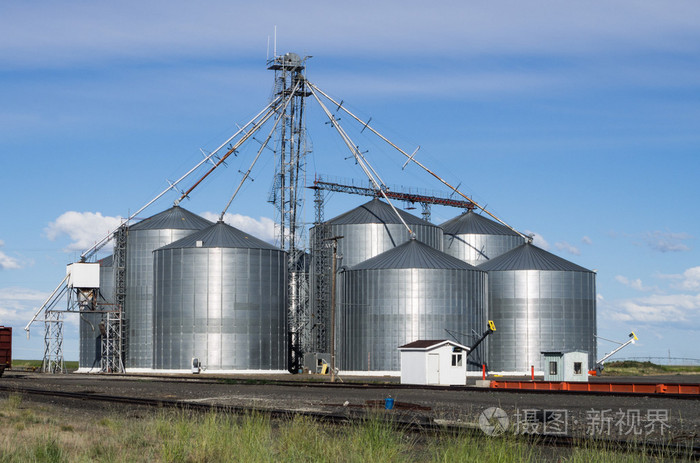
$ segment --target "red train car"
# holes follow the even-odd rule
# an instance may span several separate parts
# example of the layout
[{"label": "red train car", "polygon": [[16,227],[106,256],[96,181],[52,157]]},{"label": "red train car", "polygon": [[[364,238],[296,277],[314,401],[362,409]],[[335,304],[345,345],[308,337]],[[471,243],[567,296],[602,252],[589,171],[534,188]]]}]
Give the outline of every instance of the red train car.
[{"label": "red train car", "polygon": [[8,327],[0,326],[0,376],[4,372],[5,368],[11,368],[12,354],[12,328]]}]

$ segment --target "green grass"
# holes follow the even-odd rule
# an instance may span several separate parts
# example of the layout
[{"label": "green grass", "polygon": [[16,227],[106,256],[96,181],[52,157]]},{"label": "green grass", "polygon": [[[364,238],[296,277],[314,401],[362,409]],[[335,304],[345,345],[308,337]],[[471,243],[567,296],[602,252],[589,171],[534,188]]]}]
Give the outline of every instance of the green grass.
[{"label": "green grass", "polygon": [[[13,369],[34,369],[39,370],[42,366],[42,360],[32,360],[16,359],[12,359],[12,365]],[[79,367],[79,361],[65,361],[64,365],[67,370],[77,370]]]},{"label": "green grass", "polygon": [[700,373],[700,366],[679,366],[659,365],[651,362],[627,361],[618,361],[606,363],[603,372],[604,375],[615,376],[634,376],[653,375],[686,374]]},{"label": "green grass", "polygon": [[292,417],[288,420],[272,420],[268,416],[254,413],[242,416],[217,413],[199,414],[182,411],[160,410],[139,418],[115,414],[88,413],[78,418],[65,414],[65,410],[31,404],[15,394],[0,401],[0,430],[0,463],[31,462],[121,462],[129,461],[160,462],[364,462],[394,463],[403,462],[531,462],[549,461],[566,462],[630,462],[679,461],[678,457],[669,453],[658,458],[639,453],[622,453],[594,446],[572,449],[555,449],[533,445],[530,441],[511,435],[488,437],[474,431],[439,434],[412,433],[391,424],[382,411],[360,422],[341,426],[332,426],[304,417]]}]

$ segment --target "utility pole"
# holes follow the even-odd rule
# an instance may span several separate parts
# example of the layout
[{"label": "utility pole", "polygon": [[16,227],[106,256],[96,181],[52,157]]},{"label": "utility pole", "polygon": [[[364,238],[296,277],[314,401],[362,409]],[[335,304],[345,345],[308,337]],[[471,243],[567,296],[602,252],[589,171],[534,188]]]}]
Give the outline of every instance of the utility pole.
[{"label": "utility pole", "polygon": [[335,236],[330,238],[325,239],[325,241],[332,241],[333,243],[332,273],[331,296],[330,318],[331,330],[331,341],[330,345],[331,363],[330,367],[331,373],[331,382],[335,382],[335,349],[336,341],[335,330],[336,322],[335,324],[336,312],[336,292],[337,254],[338,240],[344,238],[344,236]]}]

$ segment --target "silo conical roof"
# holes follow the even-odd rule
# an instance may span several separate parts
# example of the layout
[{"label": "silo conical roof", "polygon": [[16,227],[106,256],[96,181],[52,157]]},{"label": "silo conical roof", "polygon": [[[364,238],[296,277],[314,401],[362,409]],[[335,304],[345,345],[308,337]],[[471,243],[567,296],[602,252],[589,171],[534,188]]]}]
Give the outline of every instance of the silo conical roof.
[{"label": "silo conical roof", "polygon": [[592,272],[585,268],[561,258],[530,243],[525,243],[504,254],[479,265],[478,268],[482,270],[489,271],[526,270],[574,271],[579,272]]},{"label": "silo conical roof", "polygon": [[159,249],[192,248],[198,247],[207,248],[243,248],[280,250],[280,249],[264,241],[254,237],[236,228],[219,221],[219,222],[163,247]]},{"label": "silo conical roof", "polygon": [[403,244],[378,255],[354,266],[349,270],[388,269],[418,268],[433,269],[446,269],[477,270],[477,268],[463,261],[448,255],[425,244],[415,239],[411,239]]},{"label": "silo conical roof", "polygon": [[129,227],[130,230],[144,230],[167,229],[198,230],[212,225],[213,223],[179,206],[173,206],[173,207],[141,221]]},{"label": "silo conical roof", "polygon": [[470,210],[440,225],[445,234],[455,235],[462,234],[504,235],[509,235],[520,236],[518,233],[503,225],[474,212]]},{"label": "silo conical roof", "polygon": [[[327,221],[327,223],[334,224],[357,224],[374,223],[397,224],[401,223],[399,218],[390,205],[376,198],[358,207]],[[407,224],[424,225],[434,226],[434,225],[404,211],[397,209],[398,212]]]}]

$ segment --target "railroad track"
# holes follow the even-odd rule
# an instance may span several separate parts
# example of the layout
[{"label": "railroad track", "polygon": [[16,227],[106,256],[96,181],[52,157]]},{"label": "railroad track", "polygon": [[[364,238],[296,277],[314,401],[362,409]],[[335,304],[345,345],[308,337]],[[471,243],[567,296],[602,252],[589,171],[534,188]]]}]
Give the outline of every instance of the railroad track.
[{"label": "railroad track", "polygon": [[156,381],[183,382],[196,382],[204,384],[262,384],[299,387],[313,387],[359,389],[369,389],[386,390],[390,389],[403,390],[459,391],[480,392],[484,393],[495,392],[526,394],[556,394],[606,396],[637,397],[659,397],[686,400],[700,400],[700,394],[694,394],[684,393],[680,394],[670,393],[659,394],[648,392],[604,391],[600,390],[585,391],[579,390],[569,390],[498,388],[467,386],[416,385],[395,383],[385,383],[362,381],[339,382],[321,381],[289,380],[261,378],[232,378],[197,376],[192,375],[182,376],[171,376],[140,374],[118,374],[112,373],[108,375],[99,375],[113,379],[122,379],[126,380],[141,379],[148,379]]},{"label": "railroad track", "polygon": [[[185,400],[142,398],[99,394],[92,392],[71,392],[4,385],[0,385],[0,392],[28,395],[59,398],[84,401],[96,401],[129,406],[136,406],[162,409],[166,408],[202,412],[212,412],[232,414],[245,414],[258,413],[278,419],[290,419],[296,416],[303,416],[322,422],[337,425],[348,425],[368,418],[367,409],[384,412],[372,414],[374,418],[383,419],[396,428],[406,432],[435,434],[440,433],[463,433],[485,438],[477,423],[460,423],[437,421],[425,416],[410,413],[413,404],[396,403],[398,409],[404,412],[396,415],[390,411],[383,411],[383,401],[367,401],[366,407],[344,407],[341,412],[282,409],[213,404]],[[563,447],[593,446],[608,450],[612,449],[632,453],[644,453],[666,457],[679,457],[700,460],[700,444],[685,444],[677,440],[663,443],[648,442],[643,444],[619,439],[584,438],[573,436],[533,434],[518,437],[529,443],[542,446]],[[685,439],[693,441],[699,436],[681,436]],[[329,407],[341,407],[343,405],[325,404]]]}]

